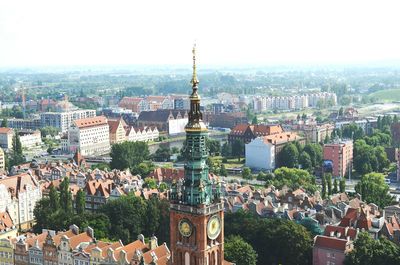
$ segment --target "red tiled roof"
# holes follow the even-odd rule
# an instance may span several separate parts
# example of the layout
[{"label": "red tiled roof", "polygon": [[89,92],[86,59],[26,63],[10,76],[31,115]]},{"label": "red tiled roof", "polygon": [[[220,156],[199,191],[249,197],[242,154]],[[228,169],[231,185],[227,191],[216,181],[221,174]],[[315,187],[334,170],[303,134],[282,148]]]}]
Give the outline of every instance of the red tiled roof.
[{"label": "red tiled roof", "polygon": [[10,216],[8,212],[0,212],[0,230],[13,229],[14,225],[13,221]]},{"label": "red tiled roof", "polygon": [[314,246],[320,248],[332,249],[341,251],[345,252],[348,241],[344,239],[341,239],[333,237],[322,236],[319,235],[315,237],[315,242]]},{"label": "red tiled roof", "polygon": [[107,118],[103,116],[97,116],[93,117],[80,119],[74,121],[75,125],[79,128],[85,128],[108,124],[107,122]]},{"label": "red tiled roof", "polygon": [[0,134],[3,134],[8,133],[6,134],[11,133],[12,133],[13,129],[11,128],[4,127],[0,127]]}]

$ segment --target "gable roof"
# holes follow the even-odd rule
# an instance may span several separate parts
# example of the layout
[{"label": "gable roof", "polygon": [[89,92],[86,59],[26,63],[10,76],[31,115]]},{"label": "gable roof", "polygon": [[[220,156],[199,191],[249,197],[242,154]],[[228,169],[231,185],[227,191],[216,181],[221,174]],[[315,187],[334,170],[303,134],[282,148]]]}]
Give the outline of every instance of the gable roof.
[{"label": "gable roof", "polygon": [[318,235],[314,240],[315,241],[314,245],[315,247],[328,249],[341,251],[345,252],[346,250],[346,248],[349,242],[347,240],[333,237],[323,236]]},{"label": "gable roof", "polygon": [[187,114],[187,112],[183,110],[176,110],[162,109],[158,109],[160,110],[152,111],[142,111],[138,117],[138,121],[157,122],[164,122],[168,121],[169,117],[172,116],[176,120],[178,116],[185,117]]}]

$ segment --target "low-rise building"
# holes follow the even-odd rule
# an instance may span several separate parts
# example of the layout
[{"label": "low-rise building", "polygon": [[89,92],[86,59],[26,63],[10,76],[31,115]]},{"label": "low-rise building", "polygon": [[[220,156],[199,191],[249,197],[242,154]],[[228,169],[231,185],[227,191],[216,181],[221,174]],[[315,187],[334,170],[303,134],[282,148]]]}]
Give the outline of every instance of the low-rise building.
[{"label": "low-rise building", "polygon": [[110,134],[110,142],[111,146],[112,144],[121,143],[127,140],[126,133],[126,129],[125,129],[127,126],[125,122],[122,118],[118,118],[120,119],[112,120],[113,119],[108,119],[109,130]]},{"label": "low-rise building", "polygon": [[175,134],[184,133],[184,129],[188,121],[187,111],[183,110],[164,109],[160,109],[155,111],[145,111],[141,112],[138,118],[137,122],[139,127],[157,127],[159,132],[166,132],[171,135]]},{"label": "low-rise building", "polygon": [[209,124],[210,127],[216,127],[227,128],[231,129],[240,124],[246,124],[248,123],[248,119],[246,113],[242,112],[223,112],[225,113],[220,113],[216,114],[212,113],[206,113],[205,115],[205,119]]},{"label": "low-rise building", "polygon": [[35,177],[26,173],[25,173],[0,179],[0,212],[8,212],[15,225],[22,228],[31,228],[34,222],[34,217],[33,212],[36,202],[40,200],[42,197],[40,186]]},{"label": "low-rise building", "polygon": [[142,141],[146,142],[150,141],[153,141],[159,138],[159,132],[157,128],[158,127],[131,127],[127,129],[126,133],[126,137],[127,141],[133,141],[131,142]]},{"label": "low-rise building", "polygon": [[323,157],[324,161],[330,161],[332,164],[332,175],[335,177],[344,177],[349,170],[351,170],[353,157],[353,143],[350,139],[346,141],[339,141],[332,143],[324,145],[323,150]]},{"label": "low-rise building", "polygon": [[343,265],[346,254],[353,250],[353,242],[347,239],[345,239],[334,237],[318,235],[314,238],[313,255],[313,265]]},{"label": "low-rise building", "polygon": [[283,133],[283,129],[282,129],[281,125],[255,125],[243,124],[239,124],[233,128],[228,136],[228,140],[231,144],[232,143],[236,140],[240,140],[242,142],[246,144],[250,142],[254,139],[258,137],[266,136],[276,134]]},{"label": "low-rise building", "polygon": [[245,145],[246,166],[254,169],[263,170],[273,170],[275,167],[277,158],[286,143],[290,142],[297,141],[301,144],[305,144],[305,139],[292,132],[281,132],[283,133],[274,134],[266,136],[258,137],[253,140],[249,143]]},{"label": "low-rise building", "polygon": [[68,131],[68,135],[69,149],[70,153],[75,153],[78,149],[80,152],[83,156],[91,156],[102,155],[106,154],[110,152],[110,143],[109,126],[106,117],[102,116],[98,116],[90,118],[76,120],[73,122]]},{"label": "low-rise building", "polygon": [[0,264],[5,265],[14,265],[14,248],[12,242],[7,238],[4,238],[0,239]]},{"label": "low-rise building", "polygon": [[[17,228],[15,225],[8,212],[6,211],[4,212],[0,212],[0,239],[6,238],[12,238],[16,236],[18,231],[17,232]],[[0,263],[1,265],[1,261],[0,259]]]},{"label": "low-rise building", "polygon": [[22,130],[17,132],[19,136],[21,144],[22,147],[26,149],[32,149],[38,147],[40,147],[42,143],[41,136],[41,132],[38,130],[34,131],[26,130]]},{"label": "low-rise building", "polygon": [[14,133],[13,129],[10,128],[0,127],[0,147],[4,149],[12,149],[12,142],[14,134]]},{"label": "low-rise building", "polygon": [[24,119],[12,118],[7,120],[8,126],[10,128],[16,129],[33,130],[39,130],[37,129],[41,128],[41,120],[38,114],[33,117]]}]

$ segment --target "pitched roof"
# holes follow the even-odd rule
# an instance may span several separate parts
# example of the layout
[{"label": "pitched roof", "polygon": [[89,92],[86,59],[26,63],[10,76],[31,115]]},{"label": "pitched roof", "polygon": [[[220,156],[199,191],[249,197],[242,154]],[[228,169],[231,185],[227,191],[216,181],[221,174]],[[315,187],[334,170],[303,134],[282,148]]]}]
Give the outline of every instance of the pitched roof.
[{"label": "pitched roof", "polygon": [[86,128],[98,126],[103,125],[107,125],[107,118],[104,116],[97,116],[93,117],[87,118],[75,120],[74,123],[78,128]]},{"label": "pitched roof", "polygon": [[346,250],[347,244],[349,243],[347,240],[333,237],[323,236],[318,235],[314,240],[315,240],[314,246],[320,248],[332,249],[345,252]]},{"label": "pitched roof", "polygon": [[[155,255],[157,258],[159,262],[161,258],[166,258],[166,260],[168,260],[170,255],[170,252],[166,244],[162,244],[154,249],[148,251],[143,254],[143,259],[146,265],[147,264],[151,264],[153,257],[152,255]],[[157,262],[157,264],[162,264],[164,263]]]},{"label": "pitched roof", "polygon": [[158,109],[160,110],[152,111],[142,111],[138,117],[138,121],[158,122],[166,122],[170,116],[171,114],[175,120],[179,114],[180,116],[184,117],[186,115],[186,111],[180,110],[179,110],[178,110]]},{"label": "pitched roof", "polygon": [[3,184],[8,190],[12,195],[18,197],[20,192],[25,192],[27,188],[28,185],[34,187],[39,187],[39,185],[35,179],[34,178],[34,177],[26,173],[22,173],[24,174],[21,174],[0,179],[0,185]]},{"label": "pitched roof", "polygon": [[293,132],[281,132],[283,133],[279,133],[263,136],[262,138],[264,142],[264,143],[268,143],[277,144],[289,142],[299,140],[304,138],[300,136]]},{"label": "pitched roof", "polygon": [[15,227],[13,221],[10,216],[8,212],[0,212],[0,231],[4,230],[5,231],[11,229],[13,229]]},{"label": "pitched roof", "polygon": [[116,133],[118,128],[121,123],[122,123],[122,126],[126,126],[126,124],[122,118],[121,118],[114,120],[110,119],[108,120],[109,128],[109,132],[113,134],[115,134]]},{"label": "pitched roof", "polygon": [[4,127],[0,127],[0,134],[3,134],[8,133],[6,134],[11,133],[12,133],[13,129],[11,128]]}]

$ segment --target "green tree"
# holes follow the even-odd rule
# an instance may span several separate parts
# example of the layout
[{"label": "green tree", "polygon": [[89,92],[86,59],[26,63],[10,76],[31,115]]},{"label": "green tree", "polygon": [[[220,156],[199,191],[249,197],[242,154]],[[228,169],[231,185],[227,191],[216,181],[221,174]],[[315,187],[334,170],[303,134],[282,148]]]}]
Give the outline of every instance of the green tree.
[{"label": "green tree", "polygon": [[61,208],[65,214],[71,214],[72,212],[72,197],[69,186],[69,178],[67,177],[66,176],[60,184],[60,204]]},{"label": "green tree", "polygon": [[383,174],[379,173],[368,173],[370,174],[363,175],[360,181],[356,184],[355,189],[356,192],[362,195],[363,202],[371,203],[376,203],[379,207],[383,208],[388,205],[392,203],[393,199],[389,192],[389,186],[385,182],[385,178]]},{"label": "green tree", "polygon": [[1,123],[1,126],[0,127],[7,128],[8,126],[8,120],[5,118],[4,118]]},{"label": "green tree", "polygon": [[279,167],[282,167],[297,168],[298,166],[299,153],[298,149],[295,144],[291,143],[287,143],[279,154],[278,157],[278,163]]},{"label": "green tree", "polygon": [[323,175],[322,176],[322,188],[321,195],[324,200],[327,196],[327,189],[326,178],[325,174]]},{"label": "green tree", "polygon": [[334,194],[338,193],[339,189],[338,188],[338,183],[337,178],[334,178],[333,187],[332,193]]},{"label": "green tree", "polygon": [[144,187],[147,188],[151,189],[155,189],[157,188],[157,184],[155,180],[152,178],[148,177],[144,179]]},{"label": "green tree", "polygon": [[160,145],[158,149],[156,151],[153,156],[153,159],[156,161],[165,162],[169,161],[172,154],[171,150],[168,146],[164,145]]},{"label": "green tree", "polygon": [[244,154],[244,152],[245,146],[243,142],[239,140],[234,140],[232,144],[232,156],[237,157],[240,162],[240,156],[241,158]]},{"label": "green tree", "polygon": [[252,120],[252,125],[257,125],[258,123],[258,121],[257,116],[254,116]]},{"label": "green tree", "polygon": [[85,210],[85,203],[86,199],[85,192],[81,189],[80,188],[76,195],[75,202],[76,213],[79,215],[83,214]]},{"label": "green tree", "polygon": [[55,127],[51,126],[47,126],[40,128],[41,136],[42,138],[46,138],[49,134],[52,138],[53,137],[59,134],[59,129]]},{"label": "green tree", "polygon": [[300,154],[299,159],[299,163],[302,169],[308,170],[311,171],[313,167],[311,158],[309,154],[306,152],[304,151]]},{"label": "green tree", "polygon": [[35,224],[33,228],[34,232],[37,233],[41,233],[43,228],[52,228],[52,227],[49,223],[50,219],[49,218],[53,211],[51,207],[50,198],[45,197],[40,200],[36,202],[33,213],[34,213],[35,219]]},{"label": "green tree", "polygon": [[150,162],[142,162],[132,168],[131,170],[133,174],[137,174],[143,177],[148,176],[155,168],[154,164]]},{"label": "green tree", "polygon": [[225,177],[229,174],[228,173],[224,164],[221,164],[220,169],[220,175]]},{"label": "green tree", "polygon": [[252,176],[251,169],[247,167],[244,167],[242,170],[242,177],[245,179],[252,179]]},{"label": "green tree", "polygon": [[213,156],[220,153],[221,152],[221,148],[220,141],[207,137],[206,140],[206,146],[208,151],[211,156]]},{"label": "green tree", "polygon": [[124,170],[128,168],[132,170],[141,163],[149,157],[150,153],[146,142],[134,142],[126,141],[126,142],[115,144],[112,147],[110,155],[112,160],[110,164],[111,168],[116,169]]},{"label": "green tree", "polygon": [[257,265],[257,254],[254,250],[251,245],[244,241],[244,239],[239,236],[229,236],[225,241],[224,249],[225,259],[238,265]]},{"label": "green tree", "polygon": [[17,131],[16,131],[12,139],[12,146],[11,155],[9,163],[9,168],[11,168],[13,166],[18,165],[25,162],[25,158],[23,155],[22,144],[21,144],[19,135]]},{"label": "green tree", "polygon": [[50,205],[51,210],[55,212],[55,211],[59,210],[60,206],[59,196],[58,193],[53,185],[51,185],[49,189],[49,193]]},{"label": "green tree", "polygon": [[315,177],[311,175],[308,171],[300,169],[294,168],[280,167],[282,168],[277,168],[274,172],[274,176],[272,184],[280,190],[285,185],[294,190],[301,187],[305,189],[309,192],[313,194],[317,189],[315,182]]},{"label": "green tree", "polygon": [[360,232],[358,236],[354,243],[354,249],[346,256],[344,264],[347,265],[353,265],[376,264],[391,264],[396,265],[400,264],[400,248],[396,245],[385,238],[381,238],[377,240],[373,239],[367,232]]},{"label": "green tree", "polygon": [[158,189],[161,193],[162,192],[166,191],[168,189],[168,185],[164,182],[161,182],[160,184],[159,182]]},{"label": "green tree", "polygon": [[222,145],[221,152],[222,156],[226,157],[230,157],[232,154],[232,149],[231,145],[227,142],[226,142]]},{"label": "green tree", "polygon": [[150,236],[155,234],[160,224],[160,210],[158,206],[158,198],[153,197],[146,201],[146,215],[145,213],[146,218],[145,233]]},{"label": "green tree", "polygon": [[346,183],[344,178],[343,177],[340,181],[339,185],[340,191],[341,193],[345,192]]}]

